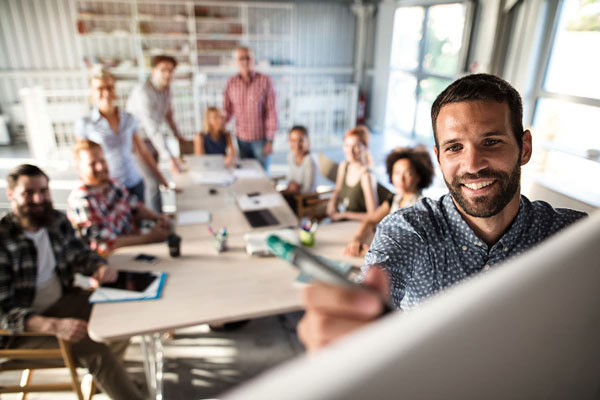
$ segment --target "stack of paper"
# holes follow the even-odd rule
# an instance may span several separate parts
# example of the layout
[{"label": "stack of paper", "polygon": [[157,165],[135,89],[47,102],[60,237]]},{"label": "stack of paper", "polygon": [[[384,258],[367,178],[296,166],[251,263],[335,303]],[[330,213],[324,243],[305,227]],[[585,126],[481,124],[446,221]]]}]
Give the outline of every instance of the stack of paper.
[{"label": "stack of paper", "polygon": [[273,230],[258,232],[248,233],[244,235],[244,240],[246,244],[246,251],[248,255],[269,256],[273,255],[266,243],[267,236],[276,235],[288,242],[299,245],[299,240],[295,230],[291,229],[279,229],[277,230]]},{"label": "stack of paper", "polygon": [[201,224],[210,222],[210,212],[205,210],[190,210],[188,211],[182,211],[177,213],[177,225],[179,226]]},{"label": "stack of paper", "polygon": [[264,173],[260,170],[256,169],[235,169],[233,172],[234,176],[239,179],[259,179],[264,177]]}]

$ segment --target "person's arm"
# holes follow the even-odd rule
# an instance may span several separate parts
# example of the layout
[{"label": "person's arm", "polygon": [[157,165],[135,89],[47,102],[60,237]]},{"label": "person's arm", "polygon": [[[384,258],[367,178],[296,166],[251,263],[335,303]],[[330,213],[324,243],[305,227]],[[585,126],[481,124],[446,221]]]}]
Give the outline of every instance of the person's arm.
[{"label": "person's arm", "polygon": [[204,143],[203,137],[202,133],[197,133],[194,137],[194,154],[197,155],[201,155],[205,154]]},{"label": "person's arm", "polygon": [[342,183],[344,178],[344,174],[345,168],[347,162],[344,161],[339,164],[337,171],[336,182],[334,190],[332,195],[328,202],[327,207],[327,213],[329,217],[334,218],[338,214],[337,209],[337,205],[339,197],[339,192],[341,189]]},{"label": "person's arm", "polygon": [[265,104],[264,121],[266,142],[263,151],[266,156],[272,153],[272,146],[276,131],[277,131],[277,115],[276,94],[274,86],[270,78],[267,77],[267,92]]},{"label": "person's arm", "polygon": [[361,224],[355,233],[353,238],[349,243],[343,252],[344,255],[353,256],[355,257],[364,256],[369,247],[366,242],[367,238],[376,226],[390,211],[390,207],[388,202],[384,202],[376,209],[374,213],[368,216]]},{"label": "person's arm", "polygon": [[169,109],[167,111],[165,115],[165,119],[170,127],[172,131],[177,139],[185,141],[186,139],[181,135],[179,131],[176,123],[174,119],[174,115],[173,110],[171,105],[169,105]]},{"label": "person's arm", "polygon": [[301,182],[298,182],[299,186],[300,186],[299,191],[303,193],[308,193],[313,186],[314,182],[316,165],[309,154],[305,154],[302,163],[302,177]]},{"label": "person's arm", "polygon": [[119,236],[114,239],[112,243],[112,250],[123,247],[165,241],[169,233],[169,229],[164,224],[160,224],[156,223],[150,231],[144,234],[137,234],[125,235]]},{"label": "person's arm", "polygon": [[228,131],[225,133],[226,137],[226,152],[225,161],[228,166],[232,167],[234,164],[237,157],[231,136]]},{"label": "person's arm", "polygon": [[234,108],[233,103],[231,99],[231,93],[232,87],[231,80],[229,80],[226,85],[225,89],[223,93],[223,107],[224,113],[223,117],[224,125],[228,123],[234,114]]},{"label": "person's arm", "polygon": [[132,137],[134,147],[140,156],[140,157],[152,172],[153,174],[161,184],[168,187],[168,183],[158,168],[157,163],[145,144],[136,132]]},{"label": "person's arm", "polygon": [[[376,319],[382,312],[384,308],[379,296],[366,290],[345,288],[321,283],[313,283],[302,289],[302,299],[305,309],[305,313],[297,327],[298,336],[309,352],[317,350],[367,325]],[[367,271],[362,284],[372,287],[385,298],[389,297],[389,279],[384,269],[373,266]]]}]

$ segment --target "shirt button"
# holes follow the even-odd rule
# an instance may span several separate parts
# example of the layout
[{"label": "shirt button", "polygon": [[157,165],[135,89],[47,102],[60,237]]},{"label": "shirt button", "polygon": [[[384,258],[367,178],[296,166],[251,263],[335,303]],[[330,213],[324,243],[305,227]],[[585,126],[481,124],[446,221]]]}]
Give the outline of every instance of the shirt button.
[{"label": "shirt button", "polygon": [[484,244],[481,242],[477,242],[476,244],[477,246],[481,246]]},{"label": "shirt button", "polygon": [[463,251],[466,251],[467,250],[467,246],[463,245],[462,248]]},{"label": "shirt button", "polygon": [[484,266],[484,270],[487,271],[491,268],[489,264],[488,264]]},{"label": "shirt button", "polygon": [[503,250],[505,252],[507,252],[509,249],[506,247],[504,247]]}]

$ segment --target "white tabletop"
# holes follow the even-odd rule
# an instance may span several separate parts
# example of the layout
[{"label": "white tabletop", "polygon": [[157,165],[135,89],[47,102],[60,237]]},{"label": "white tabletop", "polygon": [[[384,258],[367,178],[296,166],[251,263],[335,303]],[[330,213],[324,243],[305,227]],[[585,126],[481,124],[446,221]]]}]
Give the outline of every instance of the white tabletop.
[{"label": "white tabletop", "polygon": [[[164,271],[168,274],[161,298],[156,300],[95,304],[88,326],[89,336],[98,341],[107,341],[139,334],[158,332],[204,323],[230,321],[276,314],[300,309],[299,286],[295,282],[298,271],[284,261],[271,257],[262,258],[246,255],[242,236],[251,229],[235,203],[235,196],[251,190],[265,192],[275,190],[265,175],[262,179],[240,179],[228,187],[217,187],[217,195],[208,195],[210,186],[189,184],[184,185],[184,193],[178,196],[177,204],[179,210],[208,209],[212,214],[212,224],[218,227],[227,226],[229,233],[229,250],[219,254],[215,251],[212,237],[207,233],[206,225],[191,225],[178,228],[178,234],[182,236],[181,257],[170,258],[167,243],[160,243],[120,248],[108,259],[111,265],[119,269]],[[357,222],[343,222],[322,226],[316,234],[315,253],[334,259],[361,265],[362,259],[341,257],[342,250],[358,226]],[[296,225],[297,221],[289,206],[285,205],[271,210],[283,226]],[[139,253],[149,254],[159,257],[160,261],[154,265],[142,264],[131,259]],[[189,178],[182,175],[179,184]]]}]

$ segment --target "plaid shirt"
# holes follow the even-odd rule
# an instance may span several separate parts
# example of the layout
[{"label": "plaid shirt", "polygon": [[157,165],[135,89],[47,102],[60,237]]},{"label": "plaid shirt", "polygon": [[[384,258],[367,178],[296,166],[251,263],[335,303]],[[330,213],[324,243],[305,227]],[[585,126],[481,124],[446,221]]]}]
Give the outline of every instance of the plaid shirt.
[{"label": "plaid shirt", "polygon": [[[37,251],[33,241],[27,238],[16,216],[11,212],[0,219],[0,328],[16,333],[23,332],[25,319],[35,311],[31,307],[35,296],[37,275]],[[78,272],[91,276],[101,264],[106,264],[105,260],[90,250],[88,246],[76,236],[74,231],[66,216],[62,213],[55,210],[55,221],[47,230],[56,261],[55,270],[64,289],[72,287],[74,273]],[[0,346],[4,345],[0,336]]]},{"label": "plaid shirt", "polygon": [[136,196],[129,193],[125,186],[111,179],[109,184],[93,187],[80,183],[79,187],[73,190],[69,196],[67,203],[67,215],[73,226],[89,244],[91,249],[101,254],[107,254],[112,250],[115,240],[120,236],[139,232],[133,218],[133,213],[137,212],[140,202]]},{"label": "plaid shirt", "polygon": [[268,76],[252,71],[250,81],[246,83],[239,74],[229,79],[225,88],[223,100],[226,124],[233,117],[235,117],[235,132],[237,137],[244,141],[273,140],[277,126],[276,97],[273,83]]}]

